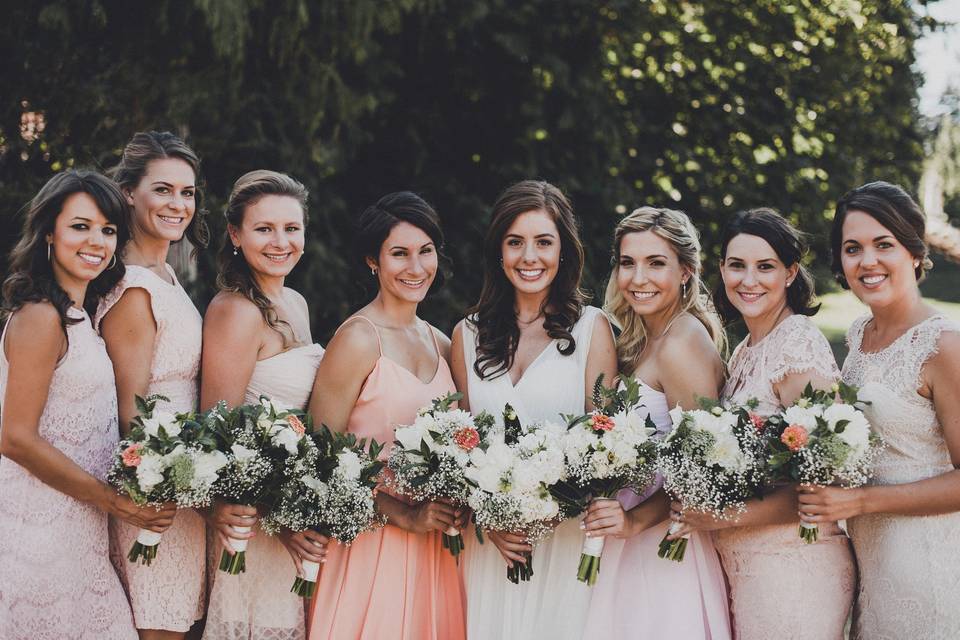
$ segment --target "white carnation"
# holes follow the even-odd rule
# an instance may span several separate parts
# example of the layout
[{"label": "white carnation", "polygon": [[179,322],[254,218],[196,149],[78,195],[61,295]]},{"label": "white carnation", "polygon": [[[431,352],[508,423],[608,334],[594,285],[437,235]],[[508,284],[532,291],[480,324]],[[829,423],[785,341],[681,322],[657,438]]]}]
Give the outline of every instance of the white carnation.
[{"label": "white carnation", "polygon": [[347,449],[337,455],[338,461],[338,470],[342,477],[348,480],[355,480],[359,478],[361,474],[362,468],[361,460],[355,451]]},{"label": "white carnation", "polygon": [[140,490],[145,493],[151,492],[155,486],[162,482],[164,478],[163,473],[166,468],[166,462],[163,456],[157,455],[144,449],[140,463],[136,469],[136,474]]}]

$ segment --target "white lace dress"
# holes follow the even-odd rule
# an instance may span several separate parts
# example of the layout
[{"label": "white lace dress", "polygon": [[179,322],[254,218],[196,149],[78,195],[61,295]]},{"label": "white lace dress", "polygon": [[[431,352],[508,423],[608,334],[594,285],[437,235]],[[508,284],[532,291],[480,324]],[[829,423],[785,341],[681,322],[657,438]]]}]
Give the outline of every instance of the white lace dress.
[{"label": "white lace dress", "polygon": [[[246,553],[246,572],[233,576],[216,568],[223,548],[219,543],[210,546],[213,580],[203,640],[303,640],[305,636],[304,600],[289,591],[297,573],[292,559],[277,537],[268,536],[258,529],[256,536],[249,541]],[[244,403],[257,403],[264,394],[282,407],[303,409],[307,406],[323,351],[318,343],[297,347],[257,362],[244,396]]]},{"label": "white lace dress", "polygon": [[[729,584],[734,637],[738,640],[842,640],[856,582],[855,567],[848,539],[836,523],[820,524],[818,543],[806,544],[798,535],[799,518],[796,523],[732,528],[715,531],[714,537]],[[749,346],[749,335],[735,350],[729,362],[729,377],[721,395],[724,401],[743,403],[752,398],[758,399],[757,413],[766,416],[782,409],[773,386],[790,374],[808,372],[827,379],[838,379],[839,373],[829,343],[809,318],[801,315],[792,315],[782,321],[765,337],[753,346]]]},{"label": "white lace dress", "polygon": [[[9,640],[137,640],[130,608],[108,555],[107,514],[50,487],[9,458],[0,458],[0,639]],[[56,367],[49,387],[47,400],[39,420],[39,435],[94,477],[105,479],[118,438],[116,390],[112,365],[104,345],[84,313],[71,308],[70,315],[83,320],[68,327],[69,349]],[[8,362],[0,347],[0,399],[7,388]]]},{"label": "white lace dress", "polygon": [[[863,640],[956,640],[960,635],[960,513],[931,516],[872,514],[855,517],[848,524],[860,571],[860,589],[854,613],[854,637]],[[917,324],[882,351],[865,353],[860,348],[868,316],[858,319],[847,333],[850,351],[843,367],[843,381],[860,388],[860,397],[871,403],[864,412],[887,444],[875,469],[874,484],[901,484],[927,479],[954,469],[932,402],[918,394],[922,365],[936,353],[939,339],[943,331],[960,331],[960,325],[938,315]]]},{"label": "white lace dress", "polygon": [[[536,547],[533,554],[534,575],[530,581],[513,584],[506,579],[506,565],[495,545],[488,541],[481,546],[474,535],[466,536],[462,561],[467,602],[467,637],[473,640],[564,640],[581,638],[591,597],[590,587],[576,579],[583,534],[579,528],[579,517],[562,522],[550,537]],[[576,344],[575,352],[567,357],[559,353],[556,341],[552,341],[528,367],[516,385],[512,384],[508,373],[492,379],[480,379],[473,368],[476,357],[476,333],[469,323],[464,323],[464,352],[468,378],[468,392],[471,412],[478,413],[484,410],[498,417],[509,401],[523,423],[547,419],[558,421],[560,414],[579,414],[584,411],[586,365],[594,324],[601,311],[594,307],[586,307],[572,331]]]}]

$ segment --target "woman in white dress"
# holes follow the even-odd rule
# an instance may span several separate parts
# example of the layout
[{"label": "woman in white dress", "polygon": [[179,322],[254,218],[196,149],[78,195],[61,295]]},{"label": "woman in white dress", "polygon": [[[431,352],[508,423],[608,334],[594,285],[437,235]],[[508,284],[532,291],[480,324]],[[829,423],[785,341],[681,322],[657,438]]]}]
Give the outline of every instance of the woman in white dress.
[{"label": "woman in white dress", "polygon": [[[589,399],[595,379],[602,373],[609,382],[616,375],[616,355],[611,325],[599,309],[583,305],[586,297],[579,288],[584,256],[571,205],[559,189],[545,182],[523,181],[507,189],[496,202],[484,245],[484,284],[479,302],[453,332],[451,357],[454,379],[464,398],[460,405],[475,412],[485,410],[499,416],[507,402],[515,408],[521,421],[558,420],[560,414],[580,413],[591,407]],[[524,538],[509,532],[487,531],[485,545],[468,536],[462,558],[467,602],[467,636],[472,639],[580,639],[591,595],[590,587],[575,578],[583,537],[578,518],[563,521],[533,554],[533,578],[515,585],[506,580],[506,567],[522,561],[531,549]]]},{"label": "woman in white dress", "polygon": [[800,516],[805,522],[822,523],[846,518],[860,574],[852,637],[865,640],[899,639],[944,640],[960,636],[960,470],[960,325],[945,318],[924,301],[917,285],[930,265],[924,240],[925,218],[918,206],[901,187],[876,181],[848,192],[837,204],[832,231],[833,271],[842,284],[870,307],[871,314],[857,319],[848,332],[849,353],[841,370],[844,381],[860,388],[860,398],[870,402],[864,413],[886,442],[869,486],[856,489],[800,487]]}]

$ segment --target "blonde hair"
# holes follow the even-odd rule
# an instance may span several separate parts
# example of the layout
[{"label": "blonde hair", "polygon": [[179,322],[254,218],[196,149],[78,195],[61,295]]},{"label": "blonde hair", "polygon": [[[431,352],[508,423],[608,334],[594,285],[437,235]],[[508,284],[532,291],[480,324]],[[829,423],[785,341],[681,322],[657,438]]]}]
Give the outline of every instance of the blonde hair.
[{"label": "blonde hair", "polygon": [[689,272],[689,279],[682,291],[680,308],[674,318],[685,312],[697,318],[704,326],[719,351],[724,354],[727,342],[725,333],[702,281],[701,247],[698,232],[686,214],[680,211],[662,208],[641,207],[624,217],[618,224],[614,232],[613,250],[614,264],[606,289],[604,309],[621,331],[617,343],[618,363],[621,371],[628,373],[634,369],[647,341],[647,331],[642,318],[635,313],[620,291],[617,281],[619,269],[620,247],[623,239],[628,233],[651,231],[668,242],[676,253],[681,266]]}]

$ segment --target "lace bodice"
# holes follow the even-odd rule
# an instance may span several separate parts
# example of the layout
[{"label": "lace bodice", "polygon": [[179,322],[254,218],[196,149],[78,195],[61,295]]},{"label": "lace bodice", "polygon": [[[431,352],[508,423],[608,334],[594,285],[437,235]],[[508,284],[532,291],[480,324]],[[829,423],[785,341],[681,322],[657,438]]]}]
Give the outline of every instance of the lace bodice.
[{"label": "lace bodice", "polygon": [[828,342],[809,317],[795,314],[781,321],[770,333],[753,346],[749,345],[749,334],[735,349],[729,361],[728,378],[722,393],[722,400],[735,404],[754,398],[758,400],[757,412],[765,416],[773,414],[782,408],[774,387],[788,375],[798,373],[809,372],[826,379],[839,379],[839,371]]},{"label": "lace bodice", "polygon": [[875,482],[883,484],[909,482],[934,476],[953,469],[950,456],[932,401],[916,392],[921,384],[921,373],[924,363],[936,354],[939,337],[943,331],[960,331],[960,325],[936,314],[907,331],[886,348],[876,352],[864,353],[860,348],[865,327],[871,316],[860,317],[851,327],[848,333],[849,354],[843,365],[843,381],[860,388],[860,398],[870,402],[864,412],[877,432],[884,438],[886,445],[875,468]]},{"label": "lace bodice", "polygon": [[169,410],[186,411],[195,409],[198,401],[198,382],[202,344],[202,319],[191,299],[177,280],[174,271],[169,265],[165,265],[174,282],[170,284],[145,267],[127,264],[125,276],[101,302],[96,313],[96,324],[98,329],[103,318],[128,289],[141,288],[149,293],[151,309],[157,330],[150,370],[150,378],[147,394],[162,394],[170,399]]}]

